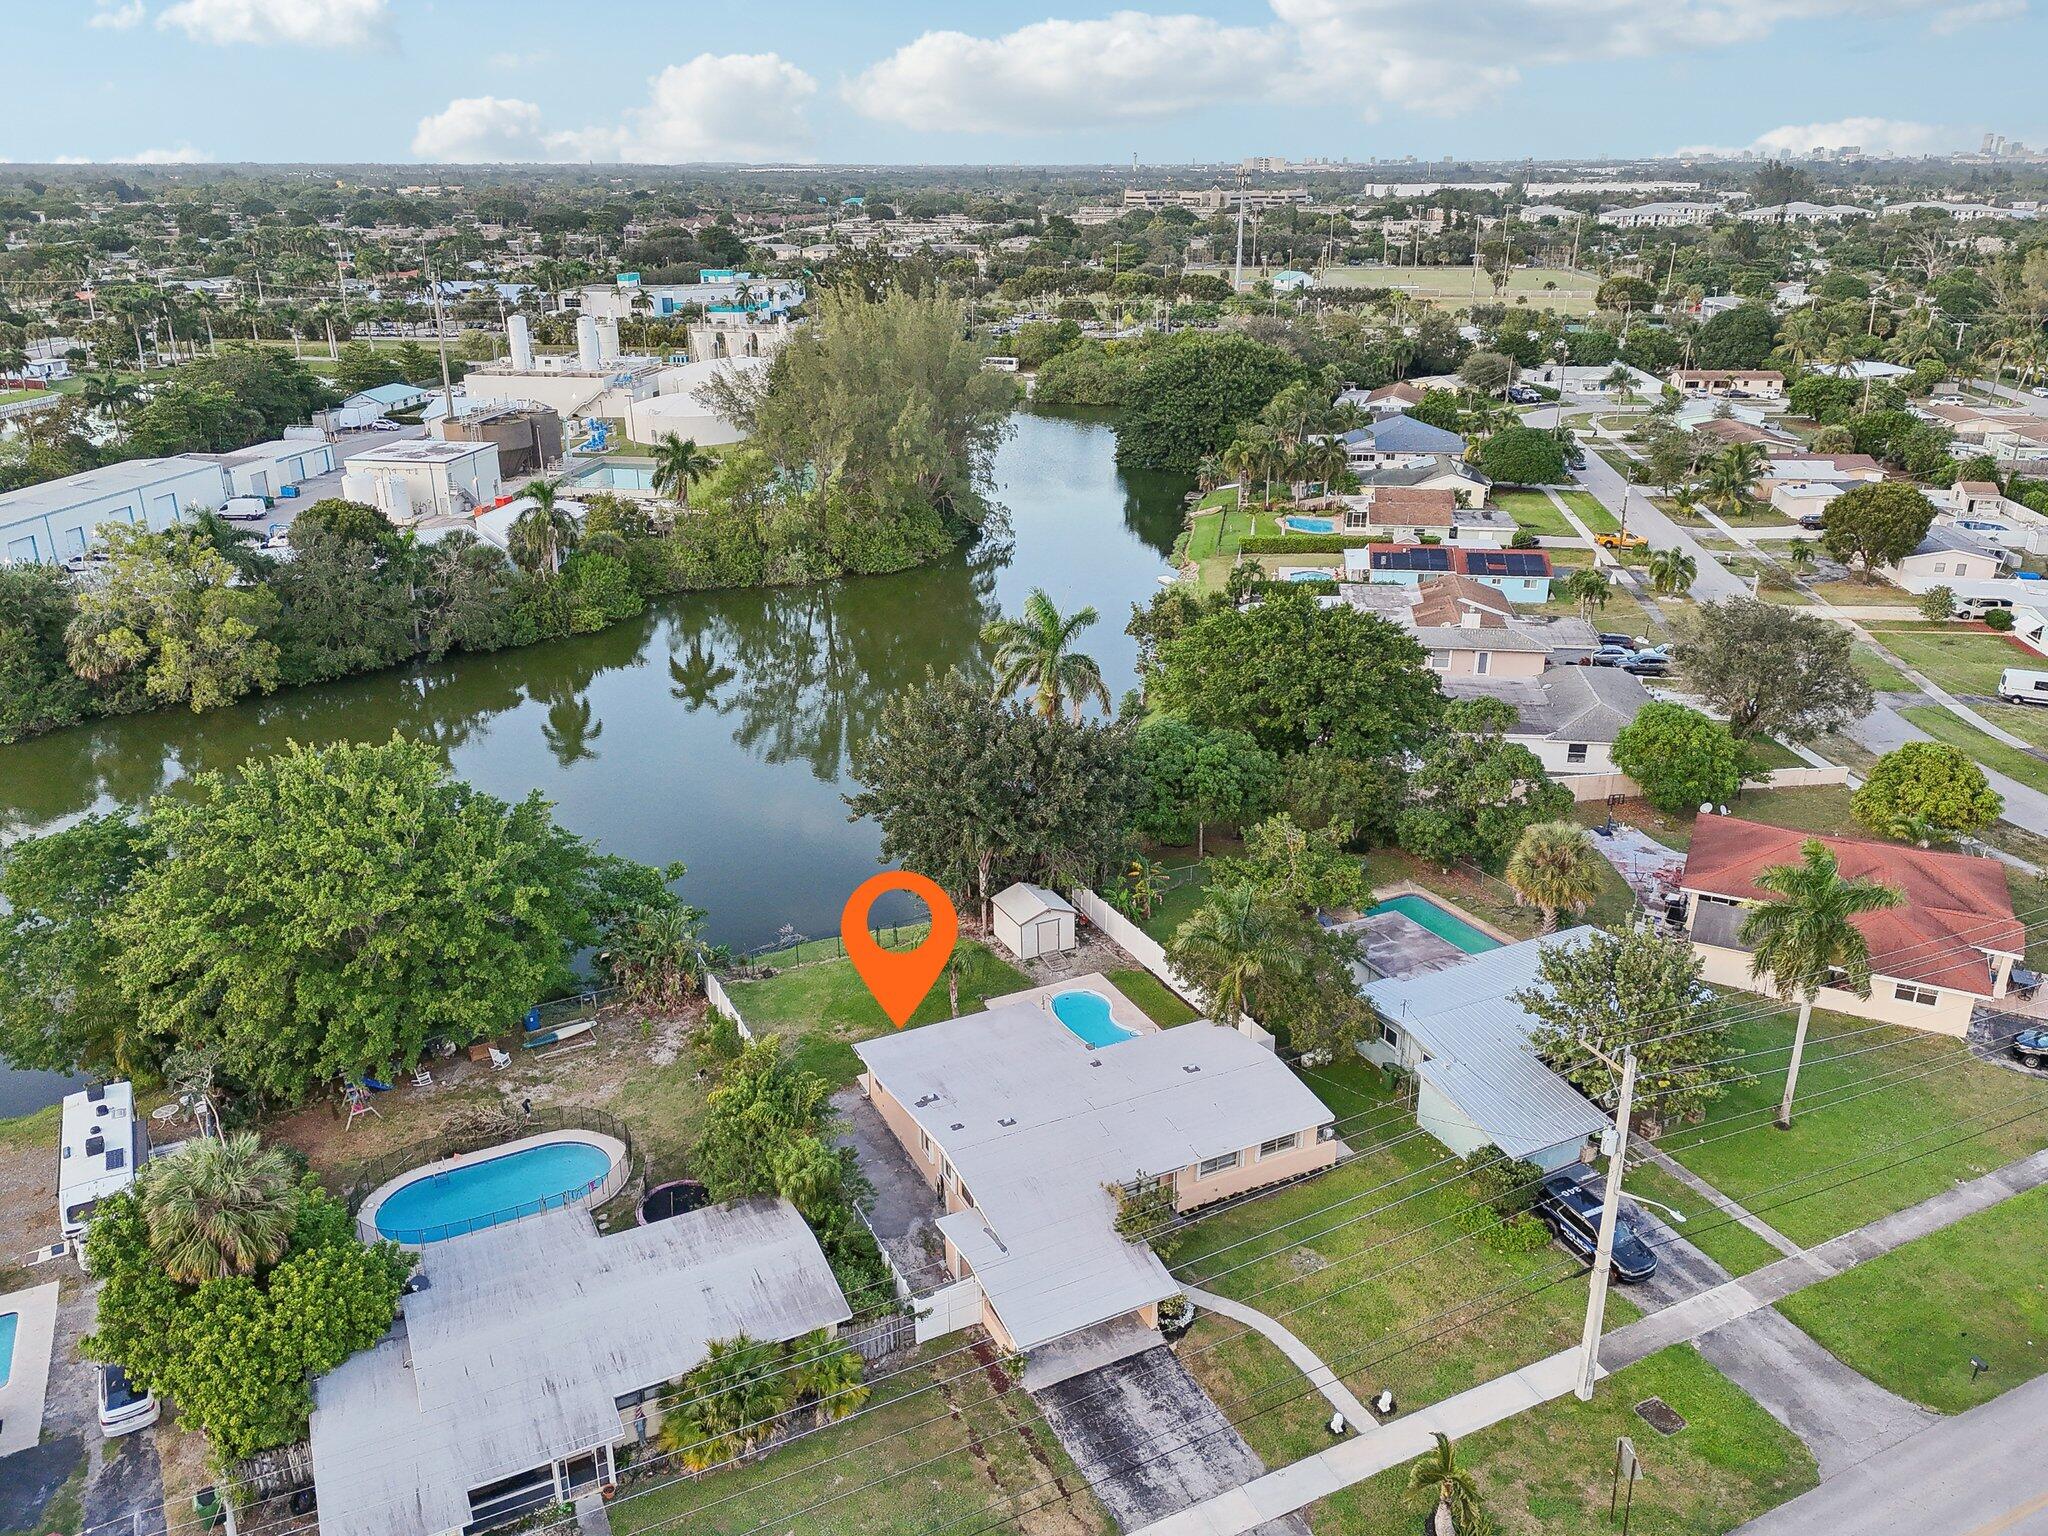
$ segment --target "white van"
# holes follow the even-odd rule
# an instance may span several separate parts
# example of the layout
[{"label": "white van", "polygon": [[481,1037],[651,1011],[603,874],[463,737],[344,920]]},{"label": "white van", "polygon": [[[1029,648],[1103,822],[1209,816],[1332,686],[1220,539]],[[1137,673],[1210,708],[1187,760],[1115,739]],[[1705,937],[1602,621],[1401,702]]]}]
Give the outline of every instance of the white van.
[{"label": "white van", "polygon": [[229,498],[220,510],[221,517],[230,521],[260,521],[270,513],[270,503],[266,497],[257,495],[244,495]]},{"label": "white van", "polygon": [[2048,704],[2048,671],[2017,668],[2007,668],[2002,672],[1997,691],[2000,698],[2009,702],[2022,703]]}]

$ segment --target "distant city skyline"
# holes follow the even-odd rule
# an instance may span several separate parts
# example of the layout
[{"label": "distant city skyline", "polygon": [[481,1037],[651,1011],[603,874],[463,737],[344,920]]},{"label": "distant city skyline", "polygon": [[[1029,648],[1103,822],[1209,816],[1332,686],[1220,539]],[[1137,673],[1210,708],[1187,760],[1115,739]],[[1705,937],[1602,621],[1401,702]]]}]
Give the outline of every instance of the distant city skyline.
[{"label": "distant city skyline", "polygon": [[2048,57],[2048,26],[2026,0],[1591,0],[1567,9],[1539,0],[1213,0],[1195,11],[900,0],[855,7],[826,0],[770,0],[747,10],[744,29],[713,27],[661,0],[615,0],[587,24],[536,0],[81,0],[9,15],[17,56],[0,158],[18,162],[722,162],[1126,164],[1280,160],[1634,158],[1685,151],[1769,155],[1854,144],[1870,155],[1978,152],[1986,137],[2048,143],[2033,72],[1998,62]]}]

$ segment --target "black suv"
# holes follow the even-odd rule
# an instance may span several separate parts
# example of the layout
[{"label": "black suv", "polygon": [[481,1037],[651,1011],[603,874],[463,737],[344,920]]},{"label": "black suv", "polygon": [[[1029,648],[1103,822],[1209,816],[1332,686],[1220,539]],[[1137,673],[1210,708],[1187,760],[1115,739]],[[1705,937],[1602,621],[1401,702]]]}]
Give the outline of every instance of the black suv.
[{"label": "black suv", "polygon": [[2048,1028],[2035,1027],[2021,1030],[2012,1040],[2010,1050],[2014,1058],[2024,1065],[2036,1069],[2048,1067]]},{"label": "black suv", "polygon": [[[1544,1177],[1533,1208],[1561,1244],[1581,1260],[1590,1264],[1596,1251],[1602,1204],[1600,1189],[1568,1172],[1554,1172]],[[1650,1278],[1658,1268],[1655,1254],[1632,1227],[1625,1214],[1616,1221],[1611,1258],[1612,1277],[1620,1283],[1636,1283]]]}]

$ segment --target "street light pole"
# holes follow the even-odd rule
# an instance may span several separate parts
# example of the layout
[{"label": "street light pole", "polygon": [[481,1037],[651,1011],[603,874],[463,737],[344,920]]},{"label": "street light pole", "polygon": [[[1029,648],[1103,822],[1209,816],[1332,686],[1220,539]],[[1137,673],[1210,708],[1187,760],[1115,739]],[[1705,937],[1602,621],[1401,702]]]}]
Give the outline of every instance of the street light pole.
[{"label": "street light pole", "polygon": [[[1606,1178],[1601,1218],[1590,1280],[1588,1303],[1582,1336],[1580,1368],[1575,1393],[1580,1401],[1591,1401],[1598,1372],[1598,1353],[1611,1270],[1614,1235],[1617,1222],[1637,1070],[1635,1051],[1626,1049],[1620,1064],[1621,1080],[1615,1127],[1615,1139]],[[1610,1056],[1588,1046],[1611,1069],[1616,1065]]]}]

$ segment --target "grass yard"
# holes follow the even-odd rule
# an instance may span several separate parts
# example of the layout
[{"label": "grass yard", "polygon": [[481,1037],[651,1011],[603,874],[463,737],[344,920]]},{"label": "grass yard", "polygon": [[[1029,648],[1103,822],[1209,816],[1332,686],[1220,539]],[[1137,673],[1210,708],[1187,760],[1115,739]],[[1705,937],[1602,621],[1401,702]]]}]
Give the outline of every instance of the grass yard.
[{"label": "grass yard", "polygon": [[1496,491],[1492,498],[1494,505],[1509,513],[1518,525],[1545,537],[1576,537],[1577,533],[1547,496],[1539,491]]},{"label": "grass yard", "polygon": [[[1807,1247],[1897,1210],[2048,1144],[2048,1083],[1976,1060],[1959,1041],[1817,1011],[1811,1029],[1792,1130],[1776,1130],[1770,1113],[1781,1096],[1788,1051],[1750,1057],[1740,1065],[1757,1079],[1732,1083],[1701,1125],[1676,1128],[1660,1138],[1659,1147],[1793,1240]],[[1734,1023],[1713,1053],[1720,1057],[1790,1046],[1794,1015],[1775,1011]],[[1761,1001],[1746,994],[1730,994],[1737,1011],[1755,1010]]]},{"label": "grass yard", "polygon": [[1179,884],[1167,891],[1155,906],[1150,916],[1143,919],[1139,925],[1146,934],[1163,944],[1170,942],[1179,927],[1202,902],[1209,872],[1205,863],[1194,863],[1186,869]]},{"label": "grass yard", "polygon": [[1618,531],[1621,524],[1594,495],[1586,491],[1571,490],[1560,492],[1560,496],[1571,508],[1595,533]]},{"label": "grass yard", "polygon": [[[1456,1174],[1444,1145],[1414,1129],[1408,1108],[1391,1097],[1377,1070],[1361,1062],[1307,1071],[1303,1078],[1333,1111],[1353,1148],[1378,1147],[1327,1175],[1256,1199],[1193,1225],[1170,1267],[1186,1282],[1243,1300],[1281,1319],[1362,1397],[1389,1386],[1409,1408],[1442,1399],[1577,1341],[1585,1294],[1563,1250],[1547,1245],[1531,1253],[1502,1255],[1460,1233],[1470,1206],[1456,1188],[1432,1188]],[[1625,1296],[1609,1303],[1615,1326],[1636,1314]]]},{"label": "grass yard", "polygon": [[1232,1320],[1204,1312],[1175,1346],[1182,1363],[1271,1470],[1325,1449],[1332,1443],[1326,1428],[1331,1408],[1298,1368],[1269,1341]]},{"label": "grass yard", "polygon": [[[1646,1163],[1629,1171],[1624,1182],[1626,1193],[1648,1197],[1682,1212],[1687,1222],[1673,1228],[1734,1276],[1745,1275],[1783,1256],[1776,1247],[1739,1224],[1729,1223],[1715,1206],[1655,1164]],[[1655,1212],[1661,1220],[1670,1221],[1664,1213]]]},{"label": "grass yard", "polygon": [[[2048,1189],[2035,1189],[1790,1297],[1779,1309],[1838,1358],[1892,1391],[1939,1412],[1954,1413],[1974,1406],[2048,1370],[2048,1272],[2037,1262],[2048,1225]],[[1992,1367],[1972,1381],[1973,1354]]]},{"label": "grass yard", "polygon": [[1199,1013],[1150,972],[1138,967],[1107,972],[1107,979],[1145,1014],[1163,1028],[1175,1027],[1200,1017]]},{"label": "grass yard", "polygon": [[2008,667],[2028,665],[2039,657],[2016,643],[1989,633],[1929,626],[1917,631],[1886,630],[1877,634],[1878,643],[1900,660],[1931,678],[1940,687],[1960,695],[1995,695],[2001,673]]},{"label": "grass yard", "polygon": [[42,389],[0,389],[0,405],[17,403],[23,401],[39,399],[55,392]]},{"label": "grass yard", "polygon": [[[837,1085],[851,1083],[861,1070],[851,1045],[889,1033],[893,1027],[849,961],[831,961],[790,969],[770,978],[730,984],[728,992],[756,1035],[778,1035],[793,1041],[795,1061]],[[1026,989],[1032,981],[982,945],[970,942],[956,1010],[942,979],[911,1017],[910,1028],[979,1010],[988,997]]]},{"label": "grass yard", "polygon": [[[1467,266],[1326,266],[1317,270],[1318,283],[1329,288],[1387,288],[1454,306],[1498,302],[1490,275]],[[1510,272],[1505,302],[1573,314],[1591,314],[1599,281],[1597,275],[1552,268],[1517,268]]]},{"label": "grass yard", "polygon": [[1023,1507],[1048,1506],[1022,1518],[1021,1529],[1033,1536],[1092,1536],[1115,1529],[1021,1387],[994,1391],[989,1372],[960,1375],[974,1364],[969,1356],[944,1357],[959,1341],[949,1338],[926,1347],[924,1366],[878,1383],[861,1416],[817,1431],[749,1464],[663,1485],[664,1473],[644,1488],[629,1482],[607,1511],[616,1536],[681,1528],[697,1536],[740,1536],[755,1531],[830,1530],[905,1536],[954,1527],[973,1528],[1011,1512],[1010,1499],[1021,1497]]},{"label": "grass yard", "polygon": [[[1634,1439],[1644,1472],[1634,1491],[1631,1530],[1641,1536],[1719,1536],[1817,1484],[1817,1468],[1800,1442],[1690,1346],[1668,1348],[1605,1379],[1589,1404],[1566,1396],[1469,1436],[1457,1445],[1461,1462],[1478,1477],[1481,1494],[1502,1536],[1577,1536],[1620,1527],[1607,1513],[1618,1436]],[[1417,1530],[1424,1510],[1407,1491],[1408,1468],[1398,1466],[1310,1508],[1316,1536],[1380,1536]],[[1686,1427],[1667,1439],[1634,1412],[1634,1404],[1658,1396],[1686,1419]]]},{"label": "grass yard", "polygon": [[2009,732],[2020,737],[2034,747],[2048,750],[2048,712],[2036,706],[2004,704],[1974,704],[1973,708],[1987,719]]},{"label": "grass yard", "polygon": [[1837,607],[1859,607],[1882,606],[1912,608],[1920,601],[1916,595],[1884,581],[1866,582],[1851,578],[1811,583],[1808,589],[1818,601]]},{"label": "grass yard", "polygon": [[1869,645],[1859,643],[1853,646],[1851,656],[1852,666],[1858,675],[1873,689],[1880,692],[1893,691],[1916,691],[1916,686],[1906,675]]},{"label": "grass yard", "polygon": [[1983,766],[2009,776],[2035,789],[2048,793],[2048,762],[2030,752],[2006,745],[1964,721],[1941,706],[1905,706],[1899,710],[1900,715],[1936,739],[1958,747]]}]

